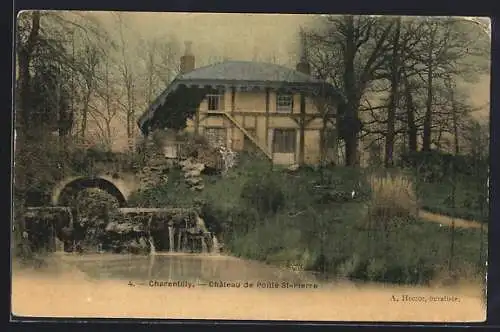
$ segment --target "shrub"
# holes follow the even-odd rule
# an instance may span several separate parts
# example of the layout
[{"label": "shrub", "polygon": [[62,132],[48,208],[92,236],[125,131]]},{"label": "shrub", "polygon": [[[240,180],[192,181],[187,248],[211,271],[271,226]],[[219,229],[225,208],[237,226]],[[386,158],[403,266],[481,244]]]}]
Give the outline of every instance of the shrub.
[{"label": "shrub", "polygon": [[119,205],[117,200],[111,195],[102,190],[92,188],[83,190],[78,194],[75,202],[79,218],[86,220],[93,224],[107,223],[113,217],[118,214],[118,209]]},{"label": "shrub", "polygon": [[369,177],[369,183],[371,187],[371,196],[369,217],[376,223],[385,223],[402,218],[404,219],[417,217],[418,209],[418,204],[413,184],[406,176],[400,174],[398,175],[387,175],[385,176],[373,175]]},{"label": "shrub", "polygon": [[458,174],[468,176],[474,176],[478,174],[484,174],[488,169],[488,163],[486,159],[480,159],[467,155],[454,155],[445,152],[433,150],[434,151],[421,151],[404,154],[401,158],[400,163],[401,166],[414,169],[418,169],[419,173],[429,182],[439,181],[453,170]]},{"label": "shrub", "polygon": [[276,213],[281,208],[285,205],[285,195],[279,179],[271,173],[268,173],[254,179],[251,179],[245,183],[241,195],[248,205],[256,208],[262,214]]}]

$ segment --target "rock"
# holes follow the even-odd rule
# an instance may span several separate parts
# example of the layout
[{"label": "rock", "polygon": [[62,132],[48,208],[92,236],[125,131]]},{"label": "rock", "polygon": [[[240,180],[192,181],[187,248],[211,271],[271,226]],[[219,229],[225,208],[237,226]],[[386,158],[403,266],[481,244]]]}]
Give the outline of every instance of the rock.
[{"label": "rock", "polygon": [[193,162],[191,158],[186,158],[188,159],[181,160],[179,163],[180,166],[184,168],[185,167],[189,167]]},{"label": "rock", "polygon": [[186,181],[189,185],[193,186],[198,185],[202,182],[202,179],[199,177],[194,177],[192,178],[187,178]]},{"label": "rock", "polygon": [[185,178],[200,177],[201,175],[201,171],[195,170],[191,170],[187,172],[184,175]]},{"label": "rock", "polygon": [[198,172],[201,173],[205,168],[205,164],[201,163],[195,163],[197,164],[193,164],[192,167],[193,170]]},{"label": "rock", "polygon": [[139,240],[139,244],[142,249],[146,249],[146,251],[149,247],[149,244],[147,240],[143,237],[142,236]]},{"label": "rock", "polygon": [[141,232],[142,230],[142,226],[140,225],[134,224],[130,222],[116,223],[118,222],[109,222],[105,229],[106,232],[112,232],[121,234],[128,233],[137,232]]},{"label": "rock", "polygon": [[204,185],[202,184],[198,184],[200,185],[193,186],[191,189],[198,191],[200,191],[204,189]]},{"label": "rock", "polygon": [[152,167],[164,167],[167,162],[166,158],[152,158],[148,163],[149,166]]},{"label": "rock", "polygon": [[195,235],[201,233],[199,229],[196,227],[193,227],[186,229],[186,231],[188,234]]}]

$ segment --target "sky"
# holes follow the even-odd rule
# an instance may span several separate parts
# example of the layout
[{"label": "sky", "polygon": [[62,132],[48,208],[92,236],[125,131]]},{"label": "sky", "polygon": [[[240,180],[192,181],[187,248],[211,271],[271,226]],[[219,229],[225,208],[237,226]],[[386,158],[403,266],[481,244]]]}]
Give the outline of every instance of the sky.
[{"label": "sky", "polygon": [[[131,31],[129,36],[130,42],[140,37],[145,38],[168,38],[172,35],[182,46],[185,41],[191,41],[193,53],[197,56],[197,65],[203,66],[210,56],[225,57],[235,60],[251,60],[255,57],[262,59],[269,59],[274,56],[282,64],[294,64],[298,42],[298,32],[301,25],[308,25],[313,22],[316,15],[276,14],[233,14],[203,13],[152,13],[131,12],[123,14],[124,20]],[[113,27],[112,14],[103,12],[97,14],[105,26]]]}]

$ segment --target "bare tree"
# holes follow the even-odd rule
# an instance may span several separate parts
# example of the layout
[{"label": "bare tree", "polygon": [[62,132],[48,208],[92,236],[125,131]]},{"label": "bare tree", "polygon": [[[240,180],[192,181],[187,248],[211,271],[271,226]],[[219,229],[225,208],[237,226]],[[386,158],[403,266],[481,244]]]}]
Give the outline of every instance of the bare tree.
[{"label": "bare tree", "polygon": [[81,87],[82,93],[81,101],[79,137],[85,143],[87,133],[89,113],[89,108],[92,98],[96,91],[98,83],[98,66],[102,60],[102,55],[99,49],[93,45],[86,45],[79,56],[82,60],[82,65],[84,69],[82,73]]},{"label": "bare tree", "polygon": [[140,40],[137,53],[141,69],[141,87],[144,97],[144,107],[148,107],[157,95],[170,84],[174,77],[180,73],[179,58],[179,46],[176,40],[168,36],[161,36],[163,37],[149,38],[147,39],[143,38]]},{"label": "bare tree", "polygon": [[473,81],[477,79],[478,74],[485,71],[484,61],[474,61],[477,65],[473,66],[468,62],[464,62],[469,58],[484,57],[485,36],[483,31],[474,31],[469,29],[475,24],[455,18],[421,18],[420,26],[424,33],[420,35],[420,42],[414,49],[411,55],[413,59],[420,63],[420,69],[416,73],[425,84],[426,88],[426,98],[423,128],[423,151],[431,150],[432,139],[433,115],[435,111],[433,106],[435,102],[434,87],[437,81],[441,81],[450,75],[452,79],[459,77]]},{"label": "bare tree", "polygon": [[[16,159],[22,161],[17,163],[15,173],[15,186],[18,206],[16,220],[18,221],[19,231],[23,232],[25,228],[24,210],[26,187],[26,168],[25,162],[26,156],[24,154],[29,137],[31,124],[30,119],[31,113],[31,109],[29,105],[31,96],[30,91],[31,83],[30,66],[35,48],[40,34],[40,12],[35,11],[30,13],[25,12],[25,17],[18,17],[18,29],[16,37],[18,68],[17,88],[19,97],[16,104],[16,154]],[[27,22],[19,22],[24,18]]]},{"label": "bare tree", "polygon": [[386,55],[391,46],[390,36],[394,25],[394,20],[389,19],[364,16],[342,15],[344,16],[331,16],[327,18],[326,25],[323,29],[309,33],[309,37],[312,42],[310,48],[315,48],[312,63],[313,69],[328,75],[328,79],[342,92],[347,103],[339,112],[339,117],[337,123],[339,135],[345,142],[346,165],[351,166],[357,164],[358,135],[362,129],[362,125],[359,115],[359,110],[362,98],[371,83],[380,78],[381,72],[387,60]]},{"label": "bare tree", "polygon": [[119,104],[117,100],[118,93],[117,92],[117,85],[115,79],[113,76],[114,71],[110,64],[111,60],[108,55],[102,63],[99,69],[102,70],[102,74],[103,80],[101,85],[97,91],[98,100],[96,105],[90,105],[91,112],[90,113],[98,130],[98,134],[102,139],[103,145],[109,149],[111,148],[115,134],[113,126],[113,123],[117,118],[119,114]]},{"label": "bare tree", "polygon": [[387,128],[384,163],[387,168],[393,165],[393,154],[395,134],[396,113],[399,102],[399,90],[401,70],[400,69],[400,52],[401,18],[399,17],[395,19],[395,30],[393,35],[392,52],[392,57],[390,67],[390,85],[391,83],[390,98],[387,119]]}]

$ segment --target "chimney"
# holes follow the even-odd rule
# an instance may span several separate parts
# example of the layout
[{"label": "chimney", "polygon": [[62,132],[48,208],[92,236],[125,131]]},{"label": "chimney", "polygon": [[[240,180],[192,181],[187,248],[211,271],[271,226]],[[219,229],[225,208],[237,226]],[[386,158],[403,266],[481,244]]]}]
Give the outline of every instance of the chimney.
[{"label": "chimney", "polygon": [[191,51],[191,47],[192,43],[190,41],[186,41],[185,44],[185,52],[183,56],[181,56],[180,63],[180,68],[181,74],[184,74],[194,70],[195,66],[195,58]]},{"label": "chimney", "polygon": [[301,27],[300,32],[300,59],[296,66],[296,70],[303,73],[310,76],[311,72],[310,65],[308,61],[307,51],[306,38],[305,33]]}]

